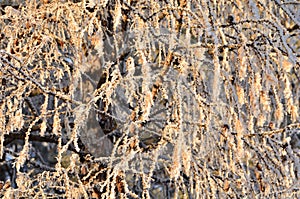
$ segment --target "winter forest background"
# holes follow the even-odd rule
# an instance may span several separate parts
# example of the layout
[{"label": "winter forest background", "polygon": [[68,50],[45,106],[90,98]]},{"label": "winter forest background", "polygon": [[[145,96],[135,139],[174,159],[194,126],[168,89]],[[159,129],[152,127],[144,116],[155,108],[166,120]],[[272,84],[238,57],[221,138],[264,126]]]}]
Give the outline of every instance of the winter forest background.
[{"label": "winter forest background", "polygon": [[299,114],[300,96],[300,5],[299,1],[263,0],[233,0],[229,1],[197,0],[147,0],[49,1],[0,0],[0,198],[253,198],[300,198],[300,118]]}]

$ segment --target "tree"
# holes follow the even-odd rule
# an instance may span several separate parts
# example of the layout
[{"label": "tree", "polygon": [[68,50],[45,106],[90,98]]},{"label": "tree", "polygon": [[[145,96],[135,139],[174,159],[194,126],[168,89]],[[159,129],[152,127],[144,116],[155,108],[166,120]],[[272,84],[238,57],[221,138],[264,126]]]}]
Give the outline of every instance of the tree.
[{"label": "tree", "polygon": [[300,101],[299,76],[299,6],[298,2],[270,1],[183,1],[136,1],[115,0],[111,1],[21,1],[10,5],[2,4],[0,52],[1,77],[0,116],[0,139],[1,173],[0,178],[3,182],[0,195],[7,198],[13,197],[118,198],[216,198],[253,196],[268,198],[299,197],[299,178],[300,174],[299,153],[299,105]]}]

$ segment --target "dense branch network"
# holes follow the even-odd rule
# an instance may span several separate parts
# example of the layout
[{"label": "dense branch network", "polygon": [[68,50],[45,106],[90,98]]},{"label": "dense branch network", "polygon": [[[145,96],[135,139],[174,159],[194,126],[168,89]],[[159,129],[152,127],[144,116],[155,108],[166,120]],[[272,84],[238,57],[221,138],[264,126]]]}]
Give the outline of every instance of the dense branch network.
[{"label": "dense branch network", "polygon": [[195,198],[199,197],[216,198],[237,198],[249,196],[285,198],[299,196],[299,178],[300,174],[299,151],[300,57],[298,3],[279,1],[196,1],[192,0],[138,1],[114,0],[110,1],[70,1],[64,2],[32,1],[10,4],[1,2],[0,33],[0,180],[8,183],[0,189],[0,197],[25,197],[110,198]]}]

